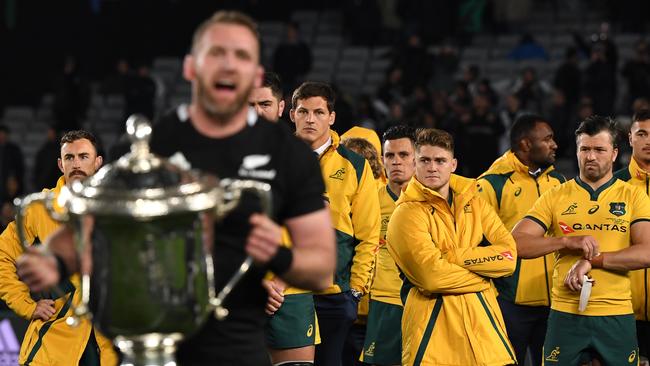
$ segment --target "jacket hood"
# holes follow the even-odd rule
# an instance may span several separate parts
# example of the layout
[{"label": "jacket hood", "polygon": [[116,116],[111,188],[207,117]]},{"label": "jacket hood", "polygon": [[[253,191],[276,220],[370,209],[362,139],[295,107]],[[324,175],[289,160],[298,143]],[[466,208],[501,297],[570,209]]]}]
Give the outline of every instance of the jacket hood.
[{"label": "jacket hood", "polygon": [[[439,193],[431,189],[426,187],[413,176],[409,182],[405,191],[400,196],[396,204],[398,205],[404,202],[426,202],[433,203],[439,200],[445,201]],[[452,173],[449,183],[450,187],[454,194],[454,201],[456,205],[463,206],[478,193],[475,180],[470,178],[463,177]]]}]

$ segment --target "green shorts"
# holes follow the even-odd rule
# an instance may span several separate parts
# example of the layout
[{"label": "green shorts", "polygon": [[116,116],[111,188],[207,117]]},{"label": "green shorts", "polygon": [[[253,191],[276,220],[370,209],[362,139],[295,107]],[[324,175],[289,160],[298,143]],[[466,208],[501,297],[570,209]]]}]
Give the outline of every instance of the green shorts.
[{"label": "green shorts", "polygon": [[299,294],[285,295],[284,302],[278,311],[270,317],[267,323],[265,331],[268,346],[273,349],[283,349],[296,348],[315,345],[317,328],[313,296],[310,292],[306,294]]},{"label": "green shorts", "polygon": [[370,301],[365,341],[363,351],[360,359],[363,363],[378,365],[401,365],[401,321],[403,310],[401,306],[391,304],[373,300]]},{"label": "green shorts", "polygon": [[561,366],[566,365],[580,365],[582,361],[594,356],[600,359],[604,365],[638,365],[639,353],[636,336],[636,328],[634,315],[600,316],[584,316],[551,310],[549,314],[547,331],[543,351],[543,365]]}]

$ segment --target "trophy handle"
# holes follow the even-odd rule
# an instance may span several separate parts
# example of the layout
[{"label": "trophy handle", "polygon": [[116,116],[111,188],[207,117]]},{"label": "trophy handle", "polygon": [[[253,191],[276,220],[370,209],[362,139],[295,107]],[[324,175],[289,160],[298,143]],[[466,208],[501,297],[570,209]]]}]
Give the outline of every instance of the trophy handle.
[{"label": "trophy handle", "polygon": [[[28,207],[35,203],[41,203],[46,209],[49,216],[56,221],[65,222],[69,222],[69,215],[66,213],[57,212],[54,206],[55,193],[52,191],[45,191],[30,194],[22,198],[16,198],[13,204],[17,207],[16,220],[17,234],[23,250],[27,249],[32,244],[27,241],[27,237],[24,226],[24,220]],[[77,327],[80,323],[81,318],[89,315],[88,307],[86,306],[88,302],[83,302],[83,298],[89,296],[89,291],[90,281],[88,275],[82,276],[82,302],[81,306],[76,306],[71,304],[72,315],[66,319],[66,323],[72,327]],[[56,297],[62,297],[66,295],[58,287],[54,287],[51,291]]]},{"label": "trophy handle", "polygon": [[[251,180],[243,180],[225,179],[220,182],[225,191],[224,196],[228,201],[224,206],[215,208],[217,220],[221,219],[237,206],[241,197],[242,191],[249,191],[257,195],[260,200],[263,212],[270,217],[272,206],[272,201],[271,188],[270,184]],[[228,315],[229,311],[223,305],[226,298],[241,279],[248,271],[253,263],[253,259],[248,255],[244,261],[217,295],[215,297],[214,282],[214,267],[212,259],[212,253],[207,253],[206,258],[206,264],[208,276],[210,304],[214,307],[214,315],[218,320],[222,320]]]}]

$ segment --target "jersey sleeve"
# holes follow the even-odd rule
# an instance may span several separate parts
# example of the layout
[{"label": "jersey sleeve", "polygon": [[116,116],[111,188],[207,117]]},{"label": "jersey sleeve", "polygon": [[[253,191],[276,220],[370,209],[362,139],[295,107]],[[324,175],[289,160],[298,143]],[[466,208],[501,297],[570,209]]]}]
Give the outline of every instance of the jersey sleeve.
[{"label": "jersey sleeve", "polygon": [[643,191],[638,189],[633,189],[633,207],[631,213],[630,226],[636,222],[643,221],[650,221],[650,199]]},{"label": "jersey sleeve", "polygon": [[490,204],[495,210],[499,208],[499,203],[497,202],[496,193],[491,183],[487,179],[481,178],[476,181],[478,189],[478,193],[480,197]]},{"label": "jersey sleeve", "polygon": [[542,227],[544,231],[548,231],[553,225],[553,202],[557,194],[557,189],[551,189],[543,194],[534,204],[524,217],[525,219],[529,219],[535,222]]},{"label": "jersey sleeve", "polygon": [[[286,138],[285,144],[281,158],[286,172],[287,197],[285,201],[286,205],[283,211],[284,218],[292,218],[313,212],[324,208],[324,197],[325,187],[316,155],[309,148],[305,143],[293,136],[289,135]],[[288,130],[282,133],[289,134]]]},{"label": "jersey sleeve", "polygon": [[[19,316],[29,321],[36,307],[35,301],[31,298],[29,288],[18,277],[16,270],[16,260],[23,252],[22,246],[19,240],[15,221],[10,223],[0,236],[0,297],[7,305],[12,310]],[[24,225],[27,242],[32,243],[36,236],[32,224],[34,219],[33,210],[28,209],[24,219]]]}]

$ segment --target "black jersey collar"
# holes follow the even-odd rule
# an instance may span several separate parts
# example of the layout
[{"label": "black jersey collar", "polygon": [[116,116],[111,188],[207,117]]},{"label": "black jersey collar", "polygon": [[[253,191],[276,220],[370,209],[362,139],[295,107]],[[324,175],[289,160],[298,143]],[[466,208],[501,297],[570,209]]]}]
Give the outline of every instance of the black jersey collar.
[{"label": "black jersey collar", "polygon": [[600,186],[599,188],[594,191],[591,187],[580,179],[577,175],[575,178],[576,183],[590,194],[590,200],[593,201],[597,201],[598,199],[599,194],[605,190],[606,189],[613,185],[618,178],[614,177],[613,177],[608,181]]}]

